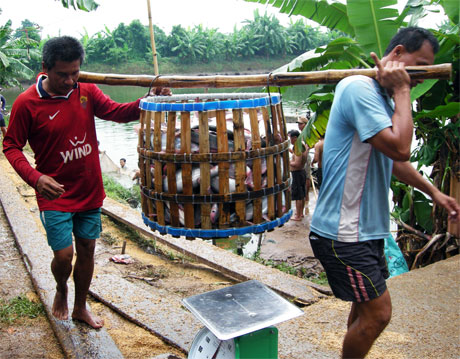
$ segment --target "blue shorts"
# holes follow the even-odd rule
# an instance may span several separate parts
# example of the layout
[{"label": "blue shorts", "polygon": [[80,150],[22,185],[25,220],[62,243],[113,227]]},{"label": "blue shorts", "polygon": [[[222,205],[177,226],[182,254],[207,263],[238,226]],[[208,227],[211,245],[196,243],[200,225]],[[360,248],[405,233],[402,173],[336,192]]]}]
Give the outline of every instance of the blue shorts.
[{"label": "blue shorts", "polygon": [[82,212],[40,211],[40,218],[43,224],[47,234],[48,243],[54,251],[60,250],[68,247],[72,245],[72,232],[75,237],[86,239],[95,239],[99,238],[102,229],[101,218],[101,212],[100,207],[96,209]]},{"label": "blue shorts", "polygon": [[322,237],[315,233],[310,232],[310,243],[316,258],[319,259],[325,270],[329,284],[333,292],[336,297],[346,301],[361,302],[369,301],[382,295],[387,288],[385,280],[389,277],[387,265],[384,253],[384,240],[372,240],[350,243],[338,241]]}]

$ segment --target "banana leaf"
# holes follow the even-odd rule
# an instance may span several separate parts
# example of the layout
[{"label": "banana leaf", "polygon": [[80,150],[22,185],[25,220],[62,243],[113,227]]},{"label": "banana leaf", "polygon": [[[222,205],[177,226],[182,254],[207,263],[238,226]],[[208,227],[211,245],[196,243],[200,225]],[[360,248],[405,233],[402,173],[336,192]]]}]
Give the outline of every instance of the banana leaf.
[{"label": "banana leaf", "polygon": [[99,5],[93,0],[61,0],[62,5],[66,8],[70,8],[68,7],[71,6],[75,9],[77,9],[89,12],[95,10],[96,10]]},{"label": "banana leaf", "polygon": [[440,3],[443,7],[445,12],[448,17],[453,23],[457,25],[459,24],[460,4],[458,0],[441,0]]},{"label": "banana leaf", "polygon": [[422,111],[417,114],[413,120],[417,120],[421,118],[433,118],[431,119],[442,117],[453,117],[459,114],[460,112],[460,103],[458,102],[452,102],[446,105],[442,105],[437,107],[433,110],[429,111]]},{"label": "banana leaf", "polygon": [[396,33],[400,25],[397,21],[399,14],[397,9],[392,7],[397,4],[397,0],[381,0],[377,1],[369,0],[348,0],[347,3],[348,18],[355,30],[356,39],[366,54],[368,54],[372,51],[382,58],[386,48],[394,34]]}]

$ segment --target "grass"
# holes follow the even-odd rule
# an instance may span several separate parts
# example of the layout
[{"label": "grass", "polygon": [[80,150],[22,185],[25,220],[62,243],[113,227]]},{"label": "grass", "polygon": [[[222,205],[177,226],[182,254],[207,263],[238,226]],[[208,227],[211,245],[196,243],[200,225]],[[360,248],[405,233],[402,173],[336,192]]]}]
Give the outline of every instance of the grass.
[{"label": "grass", "polygon": [[134,186],[129,189],[125,188],[114,179],[106,174],[102,174],[104,189],[107,195],[108,196],[113,199],[124,202],[133,203],[133,202],[140,203],[140,186]]},{"label": "grass", "polygon": [[275,262],[271,260],[266,260],[260,257],[260,251],[257,251],[251,259],[260,264],[270,267],[275,268],[281,271],[310,281],[311,282],[321,285],[328,285],[327,277],[324,271],[318,274],[306,271],[306,268],[296,268],[291,266],[284,262]]},{"label": "grass", "polygon": [[146,252],[151,254],[154,253],[158,254],[172,261],[179,260],[181,261],[194,262],[193,259],[187,257],[178,252],[169,249],[158,244],[155,239],[148,238],[148,237],[141,234],[137,231],[126,225],[115,220],[109,216],[107,216],[108,220],[109,220],[125,234],[127,239],[137,244]]},{"label": "grass", "polygon": [[31,319],[36,318],[45,314],[44,308],[42,303],[36,303],[31,301],[25,296],[18,296],[8,301],[0,299],[0,322],[10,324],[16,321],[21,318],[29,318]]}]

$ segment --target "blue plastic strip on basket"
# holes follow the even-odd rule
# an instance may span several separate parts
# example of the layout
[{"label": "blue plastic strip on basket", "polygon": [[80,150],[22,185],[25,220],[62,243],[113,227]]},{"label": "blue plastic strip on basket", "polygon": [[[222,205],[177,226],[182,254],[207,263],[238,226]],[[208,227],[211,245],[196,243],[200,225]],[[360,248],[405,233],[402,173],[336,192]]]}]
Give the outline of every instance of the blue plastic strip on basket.
[{"label": "blue plastic strip on basket", "polygon": [[[218,110],[251,108],[264,107],[270,104],[269,97],[265,97],[250,99],[230,100],[205,102],[183,103],[168,103],[160,102],[162,103],[150,102],[143,99],[140,102],[139,106],[141,110],[156,112],[167,112],[171,111],[176,112],[184,112]],[[274,105],[280,103],[280,95],[271,95],[271,104]]]},{"label": "blue plastic strip on basket", "polygon": [[163,226],[150,220],[142,213],[143,222],[152,229],[160,232],[160,234],[169,234],[173,236],[180,236],[204,238],[218,238],[229,237],[235,235],[242,235],[250,233],[261,233],[275,228],[281,226],[289,220],[292,215],[293,211],[292,209],[276,220],[265,222],[260,224],[244,227],[238,227],[226,229],[194,229],[173,227],[167,225]]}]

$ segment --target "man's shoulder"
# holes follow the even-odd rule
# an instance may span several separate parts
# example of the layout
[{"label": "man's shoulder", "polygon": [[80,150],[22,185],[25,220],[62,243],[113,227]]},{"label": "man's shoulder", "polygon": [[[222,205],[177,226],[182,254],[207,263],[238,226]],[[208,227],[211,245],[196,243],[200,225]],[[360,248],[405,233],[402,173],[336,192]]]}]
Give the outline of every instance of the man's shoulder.
[{"label": "man's shoulder", "polygon": [[341,80],[338,85],[338,89],[347,89],[351,88],[352,89],[364,87],[370,88],[374,88],[375,87],[373,79],[367,76],[359,75],[352,75],[354,76],[349,76]]},{"label": "man's shoulder", "polygon": [[23,102],[26,102],[32,99],[39,99],[38,93],[37,93],[36,89],[35,84],[32,85],[28,87],[28,88],[18,95],[15,101],[16,104]]},{"label": "man's shoulder", "polygon": [[80,91],[85,92],[92,93],[96,91],[100,91],[100,90],[95,84],[91,83],[83,83],[79,82],[78,85]]}]

